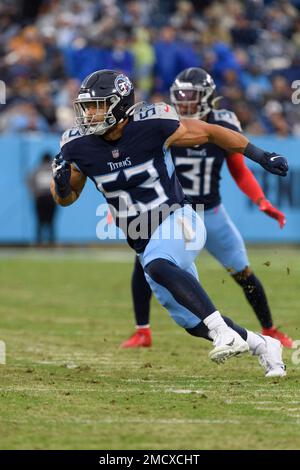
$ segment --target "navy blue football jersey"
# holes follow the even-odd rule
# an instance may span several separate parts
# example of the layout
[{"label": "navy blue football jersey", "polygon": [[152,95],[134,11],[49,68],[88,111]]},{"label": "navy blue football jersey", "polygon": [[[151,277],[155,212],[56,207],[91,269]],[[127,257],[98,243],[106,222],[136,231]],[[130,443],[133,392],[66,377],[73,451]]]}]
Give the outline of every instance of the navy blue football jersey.
[{"label": "navy blue football jersey", "polygon": [[[108,202],[113,208],[112,212],[116,223],[125,232],[129,245],[138,252],[142,252],[156,227],[151,221],[156,220],[152,215],[165,203],[169,208],[174,204],[184,205],[184,194],[177,178],[170,151],[164,147],[166,139],[176,131],[179,125],[179,120],[174,108],[163,103],[149,105],[144,104],[135,110],[134,114],[124,128],[122,137],[114,141],[108,141],[103,136],[93,135],[82,136],[76,128],[66,131],[62,137],[61,148],[61,154],[66,161],[73,163],[75,167],[94,182],[98,190],[102,192]],[[137,219],[148,225],[146,236],[143,228],[142,236],[133,236],[130,230],[130,224]]]},{"label": "navy blue football jersey", "polygon": [[[184,192],[189,198],[193,205],[200,204],[204,204],[206,210],[210,209],[220,204],[221,200],[220,189],[221,170],[224,160],[227,156],[227,151],[214,144],[207,144],[190,148],[176,147],[171,147],[172,155],[178,178],[183,188]],[[208,123],[220,125],[236,131],[241,132],[240,124],[235,114],[225,109],[213,110],[209,113],[207,121]]]}]

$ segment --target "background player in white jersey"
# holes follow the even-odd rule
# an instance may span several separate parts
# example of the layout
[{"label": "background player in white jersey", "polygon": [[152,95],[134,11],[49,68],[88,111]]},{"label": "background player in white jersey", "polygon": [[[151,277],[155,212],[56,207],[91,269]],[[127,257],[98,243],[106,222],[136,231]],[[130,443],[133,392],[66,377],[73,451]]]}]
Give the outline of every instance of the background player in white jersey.
[{"label": "background player in white jersey", "polygon": [[[197,331],[198,336],[213,340],[214,348],[210,353],[210,358],[217,363],[250,350],[259,357],[267,377],[285,376],[285,369],[281,356],[281,346],[279,341],[247,331],[228,318],[222,317],[199,283],[194,261],[204,243],[205,237],[205,228],[201,219],[187,202],[175,172],[169,149],[170,145],[187,146],[199,145],[209,142],[214,143],[231,152],[241,152],[258,162],[266,169],[284,177],[289,169],[285,157],[264,151],[254,146],[242,135],[229,129],[191,119],[179,120],[174,109],[163,103],[155,105],[134,104],[134,88],[126,75],[108,70],[93,72],[82,83],[75,105],[77,128],[67,131],[63,137],[61,151],[53,163],[53,177],[51,189],[55,201],[65,207],[77,201],[88,176],[109,202],[116,223],[126,234],[129,245],[135,250],[143,267],[147,281],[161,304],[166,307],[173,319],[184,329]],[[112,165],[112,157],[117,157],[118,165]],[[137,230],[142,226],[148,230]]]},{"label": "background player in white jersey", "polygon": [[[171,150],[176,172],[185,193],[189,198],[195,210],[198,204],[203,204],[205,211],[205,224],[207,233],[206,248],[231,275],[236,282],[241,286],[262,327],[262,333],[280,340],[283,346],[292,348],[292,339],[274,327],[271,313],[264,289],[260,281],[250,268],[245,245],[240,233],[230,218],[221,200],[220,188],[221,170],[225,160],[230,172],[240,188],[263,212],[277,220],[282,228],[285,223],[285,216],[267,200],[259,184],[253,174],[245,164],[243,155],[239,153],[230,153],[212,142],[200,146],[184,148],[174,146]],[[215,95],[216,86],[211,76],[204,70],[200,68],[189,68],[182,71],[176,78],[170,90],[171,100],[181,118],[201,119],[212,124],[217,124],[241,133],[240,124],[235,114],[227,109],[214,110],[214,104],[218,99]],[[137,258],[136,260],[132,280],[132,289],[134,310],[136,323],[136,332],[126,341],[121,346],[125,348],[142,347],[150,347],[152,342],[150,323],[150,310],[151,290],[145,278],[143,270]]]}]

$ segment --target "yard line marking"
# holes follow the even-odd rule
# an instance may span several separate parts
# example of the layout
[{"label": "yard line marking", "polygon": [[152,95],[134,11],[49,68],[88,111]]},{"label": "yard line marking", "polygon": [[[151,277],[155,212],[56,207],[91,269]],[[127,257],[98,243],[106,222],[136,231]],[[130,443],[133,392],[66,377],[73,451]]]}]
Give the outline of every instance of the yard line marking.
[{"label": "yard line marking", "polygon": [[[189,424],[193,425],[202,424],[218,424],[222,425],[226,424],[235,425],[241,424],[240,420],[203,419],[178,419],[174,418],[166,419],[150,419],[128,418],[108,418],[96,419],[72,418],[64,417],[64,420],[47,419],[43,419],[43,425],[52,424],[57,424],[61,422],[65,423],[71,423],[91,425],[100,424],[143,424],[141,425],[150,424],[165,424],[170,425],[176,424],[180,425],[181,424],[185,425]],[[26,424],[29,422],[27,420],[18,418],[19,419],[8,419],[7,422],[17,424]]]},{"label": "yard line marking", "polygon": [[240,420],[222,419],[179,419],[175,418],[165,419],[157,419],[123,418],[120,419],[116,418],[105,418],[98,420],[92,420],[88,419],[86,420],[79,418],[74,418],[72,421],[83,424],[112,424],[116,423],[141,424],[240,424]]},{"label": "yard line marking", "polygon": [[[61,420],[57,419],[46,419],[43,417],[42,423],[44,427],[50,424],[68,423],[72,424],[91,425],[129,424],[154,425],[198,425],[200,424],[205,425],[239,425],[247,423],[250,424],[256,424],[258,420],[250,420],[250,422],[248,417],[239,420],[235,419],[180,419],[173,418],[167,419],[159,419],[121,418],[105,418],[99,419],[79,418],[65,417]],[[28,420],[17,418],[5,419],[5,423],[22,424],[28,424]],[[272,424],[276,425],[280,424],[282,420],[268,419],[268,424]],[[290,425],[299,426],[300,420],[292,421],[288,424]],[[300,414],[295,417],[300,419]],[[37,417],[39,424],[40,426],[40,419]]]},{"label": "yard line marking", "polygon": [[[246,401],[236,401],[233,399],[227,401],[230,402],[230,404],[243,405],[247,405],[251,404],[258,405],[269,405],[267,404],[273,405],[278,404],[278,402],[277,400],[259,401],[252,400]],[[288,404],[300,404],[300,401],[290,401],[289,399]]]},{"label": "yard line marking", "polygon": [[169,388],[171,389],[165,389],[165,392],[168,393],[185,394],[193,394],[191,393],[199,394],[203,395],[205,393],[204,390],[192,389],[175,389]]}]

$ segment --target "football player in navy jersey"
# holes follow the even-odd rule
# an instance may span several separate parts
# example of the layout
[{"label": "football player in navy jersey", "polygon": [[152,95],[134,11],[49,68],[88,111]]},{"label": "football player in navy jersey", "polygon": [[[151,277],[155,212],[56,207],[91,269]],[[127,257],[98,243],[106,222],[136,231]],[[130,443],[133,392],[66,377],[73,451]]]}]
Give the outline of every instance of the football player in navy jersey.
[{"label": "football player in navy jersey", "polygon": [[283,176],[287,174],[288,166],[285,158],[274,153],[265,152],[251,144],[246,137],[230,129],[192,119],[184,119],[180,121],[175,110],[164,103],[153,105],[134,103],[134,91],[131,81],[124,74],[109,70],[101,70],[91,74],[84,80],[74,103],[76,128],[69,130],[63,135],[61,149],[53,162],[53,179],[51,183],[51,191],[56,202],[65,207],[77,201],[88,177],[94,182],[98,190],[102,192],[110,206],[116,225],[122,228],[131,247],[135,250],[145,273],[146,279],[161,304],[166,307],[173,319],[190,333],[213,341],[214,348],[209,355],[212,360],[219,363],[229,358],[249,351],[258,356],[267,377],[280,377],[285,375],[285,367],[282,361],[280,341],[256,334],[237,325],[230,319],[221,315],[199,283],[194,261],[205,242],[205,228],[202,220],[189,204],[185,204],[185,197],[175,172],[169,148],[174,145],[188,147],[213,142],[229,152],[240,152],[259,163],[270,172]]},{"label": "football player in navy jersey", "polygon": [[[243,155],[239,153],[230,153],[214,143],[207,143],[200,146],[183,148],[174,146],[171,150],[177,176],[182,186],[184,192],[190,199],[195,210],[198,204],[203,204],[205,209],[205,225],[207,233],[206,248],[228,271],[236,282],[241,286],[262,327],[262,334],[271,336],[281,341],[283,346],[291,348],[293,343],[292,339],[274,327],[272,317],[264,289],[261,283],[250,268],[245,245],[240,233],[230,218],[221,202],[220,183],[222,166],[225,160],[230,172],[240,188],[263,212],[277,220],[281,228],[285,225],[285,216],[267,200],[260,186],[252,173],[245,164]],[[241,132],[240,124],[235,114],[225,109],[215,110],[214,103],[219,98],[215,97],[215,84],[211,76],[204,70],[200,68],[188,68],[181,72],[176,78],[170,90],[171,101],[181,118],[201,119],[212,124],[217,124],[229,129]],[[149,326],[151,290],[146,280],[140,263],[136,257],[132,281],[132,290],[136,324],[136,332],[120,346],[127,348],[151,346],[152,340],[151,330]]]}]

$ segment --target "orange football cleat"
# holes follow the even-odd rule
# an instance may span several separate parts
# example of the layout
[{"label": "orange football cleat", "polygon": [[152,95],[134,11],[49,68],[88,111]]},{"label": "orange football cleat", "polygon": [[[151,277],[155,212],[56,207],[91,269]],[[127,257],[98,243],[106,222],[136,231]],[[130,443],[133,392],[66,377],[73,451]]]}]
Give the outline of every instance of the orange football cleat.
[{"label": "orange football cleat", "polygon": [[127,340],[121,344],[121,348],[130,348],[147,347],[151,347],[152,343],[151,331],[150,327],[147,327],[143,328],[138,328],[136,332]]},{"label": "orange football cleat", "polygon": [[285,334],[277,329],[277,328],[273,326],[270,328],[263,328],[262,330],[262,334],[268,336],[272,337],[280,341],[282,345],[283,346],[287,348],[293,348],[293,340]]}]

